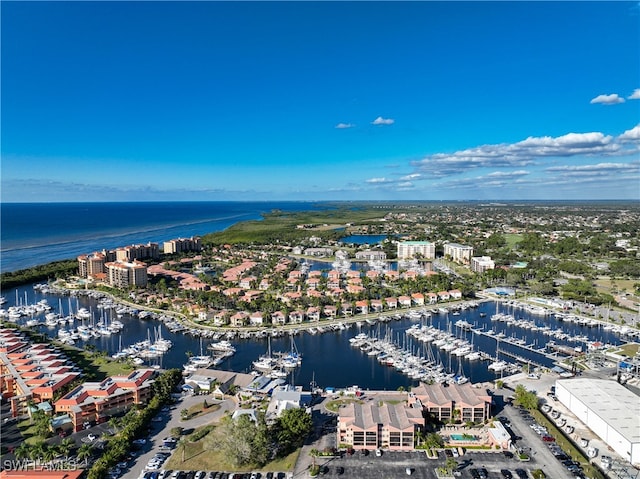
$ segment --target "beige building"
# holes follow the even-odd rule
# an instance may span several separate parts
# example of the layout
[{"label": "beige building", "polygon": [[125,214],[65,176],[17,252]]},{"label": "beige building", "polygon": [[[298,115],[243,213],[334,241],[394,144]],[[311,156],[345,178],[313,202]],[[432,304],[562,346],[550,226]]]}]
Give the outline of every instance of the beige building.
[{"label": "beige building", "polygon": [[338,447],[350,446],[356,449],[364,449],[373,450],[379,448],[401,451],[410,451],[414,449],[416,433],[424,427],[424,418],[421,409],[408,406],[403,403],[384,403],[380,405],[376,402],[352,403],[340,408],[337,429],[337,435]]},{"label": "beige building", "polygon": [[146,259],[148,258],[155,259],[159,258],[159,244],[150,242],[146,244],[133,245],[119,248],[116,251],[116,261],[129,262],[136,260]]},{"label": "beige building", "polygon": [[146,287],[148,282],[147,271],[147,267],[145,263],[135,260],[131,262],[125,262],[119,261],[106,263],[107,275],[107,283],[112,286],[120,288],[127,288],[132,286],[137,287]]},{"label": "beige building", "polygon": [[79,276],[83,278],[93,277],[97,275],[105,272],[105,267],[106,257],[104,253],[95,252],[91,254],[78,256],[77,261],[78,259]]},{"label": "beige building", "polygon": [[404,242],[399,242],[397,246],[397,255],[398,259],[409,259],[414,258],[418,255],[425,259],[435,259],[435,244],[428,241],[406,241]]},{"label": "beige building", "polygon": [[459,263],[468,264],[473,256],[473,247],[467,245],[463,245],[456,243],[445,243],[444,246],[444,253],[445,257],[450,257],[454,261]]},{"label": "beige building", "polygon": [[171,254],[183,252],[198,252],[202,250],[201,239],[197,237],[174,239],[163,243],[163,250],[164,254]]},{"label": "beige building", "polygon": [[360,251],[355,253],[355,258],[359,260],[386,260],[386,254],[384,251],[376,250],[366,250],[364,251]]},{"label": "beige building", "polygon": [[418,405],[429,415],[433,418],[443,422],[457,419],[464,423],[468,422],[479,423],[483,422],[491,417],[491,408],[492,398],[480,389],[474,387],[469,383],[458,385],[445,385],[438,383],[428,385],[422,382],[420,385],[411,389],[408,400],[409,405]]},{"label": "beige building", "polygon": [[482,273],[486,271],[491,269],[495,269],[495,262],[488,256],[483,256],[481,257],[472,257],[470,266],[472,271],[479,273]]}]

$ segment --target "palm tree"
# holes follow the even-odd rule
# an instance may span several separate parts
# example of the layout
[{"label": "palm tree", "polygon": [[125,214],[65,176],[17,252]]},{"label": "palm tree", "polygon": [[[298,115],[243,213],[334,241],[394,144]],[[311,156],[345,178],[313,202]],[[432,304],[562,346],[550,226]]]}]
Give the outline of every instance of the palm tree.
[{"label": "palm tree", "polygon": [[90,444],[81,444],[77,452],[77,459],[78,461],[82,461],[88,459],[92,454],[92,445]]},{"label": "palm tree", "polygon": [[70,452],[74,449],[75,445],[75,441],[71,438],[64,438],[58,446],[58,450],[63,456],[68,457]]},{"label": "palm tree", "polygon": [[20,460],[32,457],[32,453],[30,445],[25,442],[23,442],[14,450],[14,454],[16,458],[16,459]]},{"label": "palm tree", "polygon": [[120,419],[116,417],[111,417],[108,422],[109,427],[112,429],[113,433],[114,434],[118,432],[118,428],[120,424]]},{"label": "palm tree", "polygon": [[58,453],[56,446],[52,445],[46,445],[44,448],[42,457],[44,462],[48,463],[52,463]]}]

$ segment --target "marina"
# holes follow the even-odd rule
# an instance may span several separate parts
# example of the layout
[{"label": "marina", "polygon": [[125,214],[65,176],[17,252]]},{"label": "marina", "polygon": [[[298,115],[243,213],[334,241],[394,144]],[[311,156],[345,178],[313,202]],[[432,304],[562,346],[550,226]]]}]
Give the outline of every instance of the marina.
[{"label": "marina", "polygon": [[[450,382],[454,380],[476,382],[489,381],[520,369],[524,365],[550,368],[566,355],[562,351],[586,350],[596,344],[615,345],[632,338],[617,329],[596,321],[591,322],[569,320],[567,316],[530,311],[514,302],[483,301],[454,305],[384,313],[362,319],[302,324],[293,329],[267,328],[260,330],[204,330],[185,326],[172,317],[120,305],[100,293],[79,291],[70,296],[47,288],[26,286],[3,293],[7,301],[3,309],[7,318],[53,337],[67,336],[79,347],[90,345],[118,359],[130,358],[137,363],[157,368],[180,368],[186,371],[200,367],[214,367],[244,372],[255,370],[278,377],[288,377],[294,384],[308,384],[314,376],[317,383],[324,386],[340,386],[359,384],[372,389],[394,389],[411,386],[421,381]],[[369,346],[354,348],[350,339],[366,337]],[[65,318],[65,324],[46,325],[46,316]],[[264,361],[271,350],[272,363]],[[504,315],[504,320],[495,319],[496,314]]]}]

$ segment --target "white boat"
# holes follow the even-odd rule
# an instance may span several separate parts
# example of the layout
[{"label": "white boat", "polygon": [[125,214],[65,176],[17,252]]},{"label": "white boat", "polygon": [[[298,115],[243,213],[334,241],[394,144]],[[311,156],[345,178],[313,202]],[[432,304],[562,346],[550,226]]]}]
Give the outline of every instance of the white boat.
[{"label": "white boat", "polygon": [[210,349],[214,351],[223,351],[221,352],[231,351],[235,352],[237,350],[236,349],[230,342],[226,340],[222,340],[211,344],[207,347]]}]

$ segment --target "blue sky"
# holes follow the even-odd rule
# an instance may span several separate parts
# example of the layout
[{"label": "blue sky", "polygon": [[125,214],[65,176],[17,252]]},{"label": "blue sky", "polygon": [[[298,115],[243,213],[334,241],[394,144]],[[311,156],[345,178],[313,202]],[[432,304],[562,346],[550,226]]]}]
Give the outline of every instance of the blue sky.
[{"label": "blue sky", "polygon": [[306,200],[640,199],[640,5],[628,2],[256,2],[2,2],[1,201]]}]

